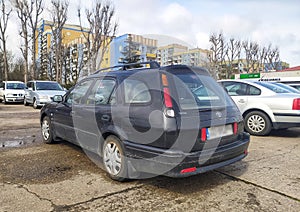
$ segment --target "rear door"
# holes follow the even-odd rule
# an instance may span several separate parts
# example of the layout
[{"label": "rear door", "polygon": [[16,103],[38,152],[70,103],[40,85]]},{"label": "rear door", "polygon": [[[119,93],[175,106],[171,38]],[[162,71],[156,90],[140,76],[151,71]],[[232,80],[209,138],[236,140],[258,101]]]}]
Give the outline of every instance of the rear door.
[{"label": "rear door", "polygon": [[222,82],[222,84],[224,88],[234,101],[237,105],[239,109],[242,113],[245,111],[247,104],[248,100],[247,85],[246,83],[237,82],[229,81],[225,81],[227,82]]},{"label": "rear door", "polygon": [[204,148],[212,149],[224,144],[236,141],[236,135],[234,131],[234,126],[242,122],[242,117],[237,107],[221,86],[211,77],[207,74],[198,73],[195,71],[187,71],[173,72],[174,85],[172,97],[176,102],[178,114],[176,116],[179,130],[178,143],[177,148],[187,152],[194,151],[198,151]]}]

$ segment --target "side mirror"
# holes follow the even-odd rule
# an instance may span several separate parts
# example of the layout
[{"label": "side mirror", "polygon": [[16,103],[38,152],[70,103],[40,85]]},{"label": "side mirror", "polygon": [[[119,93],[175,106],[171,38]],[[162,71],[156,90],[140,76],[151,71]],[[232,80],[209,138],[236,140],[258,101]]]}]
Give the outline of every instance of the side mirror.
[{"label": "side mirror", "polygon": [[59,103],[63,101],[63,96],[61,95],[55,95],[53,98],[53,102],[55,102]]}]

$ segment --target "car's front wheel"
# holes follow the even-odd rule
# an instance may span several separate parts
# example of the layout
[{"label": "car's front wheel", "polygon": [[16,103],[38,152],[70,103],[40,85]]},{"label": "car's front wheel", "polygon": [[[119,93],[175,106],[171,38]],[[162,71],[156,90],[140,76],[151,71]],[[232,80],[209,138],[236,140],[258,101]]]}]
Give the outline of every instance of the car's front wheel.
[{"label": "car's front wheel", "polygon": [[24,103],[23,101],[24,105],[24,106],[28,106],[29,104],[26,100],[26,98],[24,98]]},{"label": "car's front wheel", "polygon": [[111,179],[119,181],[123,181],[127,179],[127,167],[126,158],[124,155],[124,150],[122,147],[121,141],[115,136],[108,136],[105,141],[103,147],[103,162],[104,166],[110,177]]},{"label": "car's front wheel", "polygon": [[49,144],[54,142],[53,138],[53,134],[52,130],[51,121],[49,117],[47,116],[46,115],[43,119],[41,126],[41,129],[43,142]]},{"label": "car's front wheel", "polygon": [[38,109],[38,107],[36,99],[34,97],[33,102],[33,107],[34,109]]},{"label": "car's front wheel", "polygon": [[272,128],[272,125],[270,120],[268,116],[264,113],[260,111],[252,111],[245,116],[245,127],[246,131],[252,135],[264,136],[269,134]]}]

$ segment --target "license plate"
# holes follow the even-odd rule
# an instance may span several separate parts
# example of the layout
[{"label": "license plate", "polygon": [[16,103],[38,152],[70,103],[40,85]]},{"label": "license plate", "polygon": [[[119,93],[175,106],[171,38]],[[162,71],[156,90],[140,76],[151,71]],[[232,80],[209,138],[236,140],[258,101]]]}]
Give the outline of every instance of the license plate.
[{"label": "license plate", "polygon": [[215,126],[208,128],[207,135],[207,140],[209,140],[222,137],[230,135],[234,134],[233,133],[232,125],[230,123],[229,125]]}]

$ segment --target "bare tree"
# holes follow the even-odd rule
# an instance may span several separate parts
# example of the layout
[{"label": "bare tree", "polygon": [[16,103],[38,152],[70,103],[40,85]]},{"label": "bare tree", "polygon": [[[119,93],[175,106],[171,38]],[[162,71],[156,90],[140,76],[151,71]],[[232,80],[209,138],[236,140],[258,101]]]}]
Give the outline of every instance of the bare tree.
[{"label": "bare tree", "polygon": [[242,46],[244,50],[246,58],[246,71],[248,74],[251,70],[253,72],[259,67],[258,63],[259,53],[259,47],[258,43],[254,42],[244,41],[242,42]]},{"label": "bare tree", "polygon": [[29,4],[27,0],[15,0],[14,2],[14,6],[20,22],[21,28],[20,33],[19,33],[24,42],[23,45],[21,45],[20,49],[22,53],[22,55],[24,59],[24,79],[23,79],[26,84],[27,81],[29,68],[29,62],[28,53],[29,45],[28,26],[28,22],[29,18],[32,14],[32,11]]},{"label": "bare tree", "polygon": [[3,51],[4,67],[4,79],[7,80],[8,80],[8,71],[9,71],[7,55],[6,40],[7,39],[6,34],[7,26],[9,17],[12,11],[12,9],[8,9],[7,11],[6,6],[7,6],[5,0],[1,0],[1,5],[0,24],[0,32],[1,48],[2,53]]},{"label": "bare tree", "polygon": [[211,67],[212,69],[210,71],[213,77],[217,79],[219,74],[219,70],[218,70],[220,66],[225,60],[225,40],[223,34],[224,33],[219,33],[218,35],[214,34],[211,35],[209,40],[211,43],[211,49],[210,47],[211,52],[210,59]]},{"label": "bare tree", "polygon": [[226,73],[226,78],[228,78],[234,73],[234,69],[233,65],[235,60],[239,60],[241,52],[241,41],[237,40],[236,40],[233,38],[232,37],[229,41],[228,45],[227,43],[227,48],[225,52],[226,53],[227,63],[227,68],[228,66]]},{"label": "bare tree", "polygon": [[55,64],[56,70],[55,68],[56,76],[56,81],[60,83],[62,83],[62,73],[63,65],[62,61],[64,53],[63,47],[62,44],[62,33],[63,27],[67,19],[68,2],[64,1],[57,0],[53,0],[51,1],[52,7],[52,12],[51,10],[52,19],[53,23],[51,27],[52,33],[52,40],[54,47]]},{"label": "bare tree", "polygon": [[37,29],[37,27],[40,15],[42,14],[44,6],[43,5],[43,0],[31,0],[30,8],[32,12],[30,16],[29,17],[29,26],[31,33],[31,42],[32,46],[30,50],[31,50],[32,58],[32,77],[36,79],[39,77],[38,68],[37,70],[36,55],[37,51],[36,47],[36,43],[40,33]]},{"label": "bare tree", "polygon": [[277,70],[279,67],[280,60],[280,56],[278,47],[272,48],[272,46],[270,43],[267,49],[266,56],[266,58],[265,58],[268,65],[268,68],[272,70]]},{"label": "bare tree", "polygon": [[117,23],[113,22],[113,18],[115,13],[115,10],[111,2],[106,2],[104,3],[100,0],[96,0],[93,9],[85,9],[85,16],[89,24],[87,33],[84,33],[82,24],[81,9],[78,9],[78,15],[80,23],[81,29],[85,38],[86,42],[86,46],[88,50],[87,57],[89,64],[89,72],[95,71],[98,65],[102,62],[104,54],[116,33],[118,25]]}]

